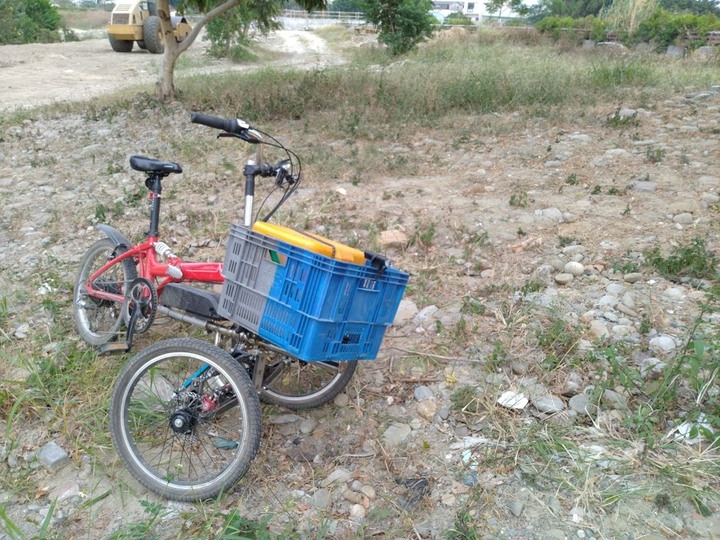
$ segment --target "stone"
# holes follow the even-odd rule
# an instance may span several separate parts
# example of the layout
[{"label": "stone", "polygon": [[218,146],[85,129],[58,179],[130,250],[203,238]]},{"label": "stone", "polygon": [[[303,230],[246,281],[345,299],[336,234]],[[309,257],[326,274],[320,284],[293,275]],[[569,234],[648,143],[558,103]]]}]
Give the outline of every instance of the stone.
[{"label": "stone", "polygon": [[589,326],[589,332],[594,340],[601,340],[606,339],[609,335],[609,331],[606,325],[602,322],[598,320],[592,320]]},{"label": "stone", "polygon": [[629,283],[636,283],[642,280],[644,276],[640,273],[628,273],[623,276],[624,280]]},{"label": "stone", "polygon": [[669,336],[662,335],[653,338],[649,341],[648,348],[652,351],[656,353],[671,353],[677,348],[677,344],[673,338]]},{"label": "stone", "polygon": [[352,478],[352,474],[347,470],[343,468],[337,468],[327,477],[320,482],[320,486],[324,488],[329,486],[333,484],[343,484],[348,482]]},{"label": "stone", "polygon": [[64,449],[54,442],[49,442],[37,451],[37,457],[41,464],[50,472],[56,472],[65,466],[70,462],[69,456]]},{"label": "stone", "polygon": [[409,436],[412,430],[410,425],[402,423],[394,423],[385,430],[383,437],[385,444],[389,446],[397,446],[406,440]]},{"label": "stone", "polygon": [[416,409],[419,415],[426,420],[431,421],[435,418],[435,414],[437,413],[438,406],[435,400],[431,399],[427,399],[417,403]]},{"label": "stone", "polygon": [[563,272],[570,274],[576,277],[582,276],[586,268],[581,263],[573,261],[567,263],[564,267]]},{"label": "stone", "polygon": [[378,243],[383,249],[396,248],[404,249],[408,244],[408,238],[406,234],[398,230],[386,230],[381,232],[378,238]]},{"label": "stone", "polygon": [[532,398],[532,404],[539,412],[551,414],[561,412],[565,409],[565,405],[562,399],[556,396],[551,395],[546,395],[540,396]]},{"label": "stone", "polygon": [[300,424],[299,428],[301,433],[305,434],[309,434],[313,432],[316,427],[317,427],[318,423],[314,418],[305,418]]},{"label": "stone", "polygon": [[336,406],[343,407],[347,406],[349,404],[350,400],[348,395],[344,393],[340,393],[339,395],[335,397],[333,401]]},{"label": "stone", "polygon": [[422,385],[415,388],[414,392],[414,396],[415,400],[419,402],[431,399],[434,397],[432,390],[428,386]]},{"label": "stone", "polygon": [[574,278],[575,277],[571,274],[562,272],[555,275],[554,278],[555,282],[561,285],[566,285],[570,283]]},{"label": "stone", "polygon": [[326,509],[330,506],[331,500],[331,494],[329,490],[324,488],[316,491],[312,499],[312,504],[317,508],[322,509]]},{"label": "stone", "polygon": [[594,414],[595,410],[595,406],[591,404],[589,399],[587,395],[583,394],[579,394],[572,397],[568,402],[568,406],[577,413],[581,415],[589,415]]},{"label": "stone", "polygon": [[361,488],[361,493],[367,497],[371,501],[376,499],[377,493],[376,495],[376,490],[371,486],[366,485]]},{"label": "stone", "polygon": [[508,507],[510,511],[515,517],[519,518],[522,514],[525,504],[522,500],[514,499],[509,503]]},{"label": "stone", "polygon": [[366,514],[366,510],[364,506],[360,504],[355,504],[351,507],[350,514],[351,519],[363,519]]},{"label": "stone", "polygon": [[417,305],[412,300],[403,299],[401,301],[393,321],[393,326],[402,326],[412,320],[419,312]]},{"label": "stone", "polygon": [[280,415],[274,415],[268,418],[268,422],[271,424],[277,425],[292,424],[300,422],[303,419],[299,416],[294,414],[282,414]]},{"label": "stone", "polygon": [[512,409],[521,410],[525,408],[529,402],[528,398],[523,394],[518,392],[512,391],[504,391],[498,399],[497,403],[504,407]]}]

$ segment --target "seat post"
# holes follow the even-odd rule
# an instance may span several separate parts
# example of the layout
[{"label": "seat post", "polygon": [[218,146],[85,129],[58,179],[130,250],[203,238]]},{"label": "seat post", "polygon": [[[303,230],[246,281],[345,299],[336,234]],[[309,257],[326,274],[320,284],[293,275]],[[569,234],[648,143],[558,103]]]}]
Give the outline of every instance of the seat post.
[{"label": "seat post", "polygon": [[146,186],[149,190],[150,206],[150,228],[148,232],[148,237],[158,238],[159,234],[159,223],[161,199],[162,188],[161,181],[163,175],[156,173],[152,173],[146,180]]}]

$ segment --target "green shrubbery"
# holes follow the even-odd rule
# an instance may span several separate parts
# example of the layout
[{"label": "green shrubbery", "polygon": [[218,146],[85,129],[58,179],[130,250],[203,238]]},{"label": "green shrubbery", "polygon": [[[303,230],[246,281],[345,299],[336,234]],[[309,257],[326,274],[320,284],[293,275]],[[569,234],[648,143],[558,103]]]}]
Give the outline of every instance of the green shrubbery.
[{"label": "green shrubbery", "polygon": [[[552,16],[544,18],[536,24],[536,28],[556,41],[563,40],[578,42],[588,38],[597,41],[605,40],[608,32],[612,31],[616,33],[619,40],[630,45],[646,42],[654,44],[658,51],[666,49],[668,45],[675,44],[689,45],[692,49],[705,44],[707,32],[720,29],[720,18],[710,13],[701,15],[672,13],[658,8],[633,31],[629,32],[621,28],[613,28],[604,18],[591,16],[575,19],[568,17]],[[689,34],[695,34],[698,38],[693,40],[686,39]]]},{"label": "green shrubbery", "polygon": [[14,44],[38,42],[52,42],[60,40],[59,30],[61,26],[61,18],[56,8],[51,5],[49,0],[0,0],[0,44]]}]

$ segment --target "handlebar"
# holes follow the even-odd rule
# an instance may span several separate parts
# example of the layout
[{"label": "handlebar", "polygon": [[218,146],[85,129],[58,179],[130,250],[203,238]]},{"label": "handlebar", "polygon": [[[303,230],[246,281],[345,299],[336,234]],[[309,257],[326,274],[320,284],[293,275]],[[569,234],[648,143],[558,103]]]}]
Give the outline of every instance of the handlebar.
[{"label": "handlebar", "polygon": [[236,134],[240,134],[244,131],[250,129],[250,125],[242,119],[225,119],[209,115],[203,113],[193,112],[191,115],[191,122],[203,125],[230,133]]}]

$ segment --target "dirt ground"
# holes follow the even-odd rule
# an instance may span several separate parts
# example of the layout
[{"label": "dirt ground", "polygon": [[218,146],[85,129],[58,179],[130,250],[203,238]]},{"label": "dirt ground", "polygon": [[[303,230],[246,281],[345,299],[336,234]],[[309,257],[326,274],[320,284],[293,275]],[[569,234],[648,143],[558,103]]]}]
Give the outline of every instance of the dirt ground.
[{"label": "dirt ground", "polygon": [[[156,82],[163,55],[154,55],[135,47],[131,53],[115,53],[106,38],[94,38],[75,42],[47,44],[8,45],[0,47],[0,109],[31,107],[65,101],[80,101],[101,95],[125,86]],[[260,38],[261,44],[270,50],[291,55],[295,61],[312,65],[336,60],[323,41],[312,33],[300,31],[279,31],[266,38]],[[203,41],[202,34],[181,57],[176,73],[199,72],[234,69],[242,70],[248,67],[209,57],[206,52],[210,42]],[[280,65],[289,59],[283,58],[277,61]]]}]

